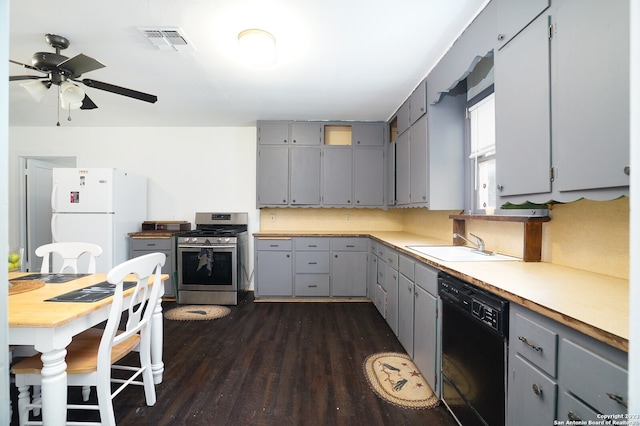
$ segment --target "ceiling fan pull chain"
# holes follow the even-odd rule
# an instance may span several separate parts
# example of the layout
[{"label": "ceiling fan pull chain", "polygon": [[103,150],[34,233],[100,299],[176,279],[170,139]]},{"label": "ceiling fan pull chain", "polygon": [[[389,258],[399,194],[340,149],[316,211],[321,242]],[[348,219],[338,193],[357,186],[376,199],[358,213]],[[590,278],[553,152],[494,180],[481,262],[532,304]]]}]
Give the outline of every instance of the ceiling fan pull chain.
[{"label": "ceiling fan pull chain", "polygon": [[58,86],[57,96],[58,96],[57,109],[57,124],[56,124],[59,128],[60,124],[60,86]]}]

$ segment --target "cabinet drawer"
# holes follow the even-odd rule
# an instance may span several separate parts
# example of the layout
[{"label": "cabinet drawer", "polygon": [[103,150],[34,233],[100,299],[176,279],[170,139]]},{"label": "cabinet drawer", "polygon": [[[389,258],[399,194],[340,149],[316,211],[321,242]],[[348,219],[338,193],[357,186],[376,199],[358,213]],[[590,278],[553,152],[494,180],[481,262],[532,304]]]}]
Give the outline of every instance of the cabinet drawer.
[{"label": "cabinet drawer", "polygon": [[509,349],[516,352],[555,378],[557,374],[556,356],[557,352],[558,336],[557,332],[546,327],[541,324],[536,320],[523,313],[512,310],[512,316],[510,326]]},{"label": "cabinet drawer", "polygon": [[382,316],[382,317],[386,319],[386,315],[387,295],[386,291],[380,285],[376,285],[375,292],[374,300],[374,304]]},{"label": "cabinet drawer", "polygon": [[267,251],[271,250],[278,251],[290,251],[292,247],[292,243],[291,239],[257,239],[256,249],[260,251]]},{"label": "cabinet drawer", "polygon": [[131,241],[131,246],[132,250],[171,250],[173,238],[133,238]]},{"label": "cabinet drawer", "polygon": [[307,273],[330,273],[329,251],[324,252],[295,252],[295,270],[298,274],[300,272]]},{"label": "cabinet drawer", "polygon": [[627,409],[624,405],[628,402],[627,386],[628,374],[625,369],[582,346],[563,337],[560,342],[559,357],[559,382],[579,398],[603,414],[620,413],[626,413]]},{"label": "cabinet drawer", "polygon": [[329,251],[330,247],[330,239],[326,238],[296,238],[294,242],[296,250],[309,251]]},{"label": "cabinet drawer", "polygon": [[399,269],[400,273],[409,279],[409,280],[414,281],[415,277],[415,271],[414,269],[415,265],[414,261],[404,256],[399,256]]},{"label": "cabinet drawer", "polygon": [[379,257],[377,264],[377,284],[384,286],[385,285],[386,271],[386,263],[380,258]]},{"label": "cabinet drawer", "polygon": [[398,270],[399,266],[399,258],[398,254],[394,251],[390,250],[385,250],[385,255],[383,259],[389,266],[396,270]]},{"label": "cabinet drawer", "polygon": [[364,238],[333,238],[331,241],[331,246],[332,250],[341,251],[366,251],[367,247],[367,240]]},{"label": "cabinet drawer", "polygon": [[370,247],[370,251],[372,254],[377,256],[377,252],[378,246],[376,243],[371,240],[369,243]]},{"label": "cabinet drawer", "polygon": [[435,269],[420,263],[415,264],[415,284],[417,285],[430,294],[435,297],[439,296],[438,295],[438,271]]},{"label": "cabinet drawer", "polygon": [[295,274],[295,296],[317,296],[328,297],[330,293],[330,281],[329,274]]},{"label": "cabinet drawer", "polygon": [[552,425],[556,417],[557,384],[518,355],[515,355],[509,368],[510,373],[508,391],[510,408],[508,414],[507,425],[531,424],[542,425]]},{"label": "cabinet drawer", "polygon": [[566,390],[561,390],[558,397],[558,406],[557,417],[559,421],[571,420],[576,421],[581,420],[586,421],[591,420],[595,421],[602,420],[602,417],[598,418],[598,413],[582,402]]}]

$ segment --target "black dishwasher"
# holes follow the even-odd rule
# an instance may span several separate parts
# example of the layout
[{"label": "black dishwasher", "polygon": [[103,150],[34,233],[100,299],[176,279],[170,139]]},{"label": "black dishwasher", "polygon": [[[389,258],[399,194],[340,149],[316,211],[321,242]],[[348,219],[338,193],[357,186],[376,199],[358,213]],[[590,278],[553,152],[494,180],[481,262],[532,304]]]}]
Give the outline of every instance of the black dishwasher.
[{"label": "black dishwasher", "polygon": [[449,410],[460,424],[466,426],[501,426],[505,424],[506,402],[506,374],[508,319],[508,301],[442,272],[438,276],[438,287],[442,305],[442,399]]}]

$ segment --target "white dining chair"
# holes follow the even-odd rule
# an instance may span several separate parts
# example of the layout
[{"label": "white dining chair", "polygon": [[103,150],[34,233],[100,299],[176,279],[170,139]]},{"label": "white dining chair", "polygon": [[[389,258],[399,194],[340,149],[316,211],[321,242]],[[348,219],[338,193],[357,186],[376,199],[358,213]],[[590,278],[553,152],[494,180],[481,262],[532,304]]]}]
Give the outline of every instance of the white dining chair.
[{"label": "white dining chair", "polygon": [[[150,336],[152,315],[163,288],[161,277],[161,269],[167,257],[162,253],[151,253],[123,262],[112,269],[107,276],[107,281],[115,285],[115,290],[108,320],[104,329],[92,328],[75,337],[67,348],[66,362],[68,386],[96,386],[98,404],[69,404],[66,409],[99,410],[101,421],[97,423],[80,423],[85,424],[116,425],[112,399],[130,384],[143,385],[147,405],[152,406],[157,402],[151,366]],[[12,368],[18,390],[18,411],[21,426],[27,423],[30,409],[41,408],[41,402],[37,399],[31,400],[28,387],[41,384],[42,363],[39,354],[16,363]],[[115,364],[126,355],[134,351],[139,353],[139,366],[131,366]],[[129,281],[136,281],[134,293],[125,306],[123,298],[123,283],[125,279]],[[128,377],[124,379],[112,377],[112,369],[123,370]],[[126,316],[125,330],[118,330],[120,325]],[[112,393],[111,383],[119,383],[117,389]],[[38,422],[28,424],[44,424]]]},{"label": "white dining chair", "polygon": [[103,248],[95,244],[84,242],[57,242],[40,246],[35,250],[35,254],[42,258],[41,273],[50,273],[51,257],[58,254],[63,260],[61,268],[57,272],[64,272],[69,269],[74,273],[79,273],[78,262],[80,257],[86,253],[89,257],[89,262],[87,270],[82,272],[92,273],[96,273],[96,258],[102,254]]}]

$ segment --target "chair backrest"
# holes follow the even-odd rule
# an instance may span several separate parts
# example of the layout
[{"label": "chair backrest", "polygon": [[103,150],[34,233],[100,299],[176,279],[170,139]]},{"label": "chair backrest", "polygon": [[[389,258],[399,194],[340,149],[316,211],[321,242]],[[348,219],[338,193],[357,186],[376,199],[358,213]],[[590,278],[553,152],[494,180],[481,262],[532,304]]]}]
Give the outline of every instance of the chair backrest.
[{"label": "chair backrest", "polygon": [[50,273],[50,260],[54,252],[62,257],[63,263],[59,271],[53,272],[65,272],[68,268],[74,273],[78,273],[78,258],[87,252],[89,259],[88,270],[81,272],[92,273],[96,273],[96,258],[102,254],[102,248],[95,244],[83,242],[59,242],[42,245],[35,250],[36,255],[43,258],[40,273]]},{"label": "chair backrest", "polygon": [[[161,277],[161,270],[166,260],[166,255],[162,253],[150,253],[124,262],[111,269],[107,276],[107,281],[116,286],[109,317],[107,321],[98,352],[98,375],[104,374],[108,378],[107,370],[111,368],[111,348],[136,333],[140,332],[140,351],[150,351],[150,325],[152,316],[159,298],[164,289]],[[135,290],[127,306],[123,306],[124,281],[136,281]],[[126,315],[126,323],[125,330],[117,334],[120,324]],[[153,276],[152,282],[149,281],[152,274]]]}]

